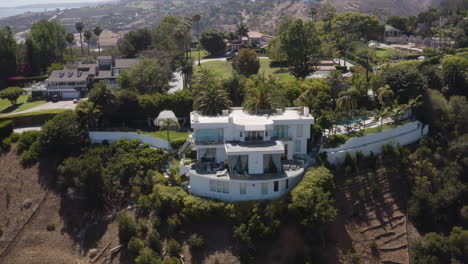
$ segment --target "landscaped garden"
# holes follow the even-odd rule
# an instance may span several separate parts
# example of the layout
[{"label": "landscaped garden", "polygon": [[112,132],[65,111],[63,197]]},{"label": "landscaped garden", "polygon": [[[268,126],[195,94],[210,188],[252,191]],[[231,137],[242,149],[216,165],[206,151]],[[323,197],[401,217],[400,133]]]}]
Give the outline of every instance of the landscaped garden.
[{"label": "landscaped garden", "polygon": [[[187,140],[189,133],[187,132],[169,131],[169,140],[172,141]],[[163,130],[161,131],[141,131],[141,134],[164,140],[167,140],[167,131]]]},{"label": "landscaped garden", "polygon": [[44,100],[29,102],[27,102],[28,96],[29,95],[22,95],[17,99],[17,104],[13,105],[11,104],[9,100],[5,99],[0,99],[0,115],[5,114],[13,113],[23,111],[40,105],[46,103],[46,101]]},{"label": "landscaped garden", "polygon": [[[287,68],[282,69],[278,66],[272,67],[270,59],[260,59],[260,65],[259,74],[272,75],[276,75],[282,80],[287,82],[293,80],[294,78],[289,72]],[[209,61],[204,63],[200,66],[220,75],[221,77],[226,78],[230,77],[233,71],[232,62],[228,61]],[[199,71],[201,67],[194,68]]]}]

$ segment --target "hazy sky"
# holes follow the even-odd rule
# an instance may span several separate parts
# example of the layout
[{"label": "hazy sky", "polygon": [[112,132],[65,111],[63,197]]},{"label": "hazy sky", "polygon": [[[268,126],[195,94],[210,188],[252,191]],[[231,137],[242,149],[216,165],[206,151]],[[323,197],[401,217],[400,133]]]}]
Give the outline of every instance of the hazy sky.
[{"label": "hazy sky", "polygon": [[3,7],[13,7],[25,5],[35,4],[39,4],[60,3],[67,3],[86,2],[102,2],[106,0],[13,0],[15,1],[7,0],[0,0],[0,8]]}]

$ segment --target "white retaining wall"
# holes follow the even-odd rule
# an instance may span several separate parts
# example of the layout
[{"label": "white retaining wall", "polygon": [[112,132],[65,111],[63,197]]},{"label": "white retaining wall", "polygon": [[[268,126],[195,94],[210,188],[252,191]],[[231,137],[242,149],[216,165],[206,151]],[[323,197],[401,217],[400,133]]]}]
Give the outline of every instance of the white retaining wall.
[{"label": "white retaining wall", "polygon": [[168,150],[172,149],[170,145],[167,141],[160,139],[133,132],[112,132],[90,131],[89,136],[92,143],[101,143],[104,141],[112,142],[117,141],[123,138],[130,140],[138,140],[144,143],[148,144],[152,147],[157,148],[162,148]]},{"label": "white retaining wall", "polygon": [[360,150],[366,157],[372,152],[376,154],[381,154],[382,146],[389,144],[394,146],[398,145],[404,146],[415,142],[421,139],[422,137],[427,135],[429,131],[429,127],[426,125],[423,129],[423,125],[420,121],[416,121],[391,129],[365,136],[353,138],[337,148],[331,148],[321,149],[319,153],[326,152],[329,163],[334,165],[341,164],[344,160],[346,151],[353,155]]}]

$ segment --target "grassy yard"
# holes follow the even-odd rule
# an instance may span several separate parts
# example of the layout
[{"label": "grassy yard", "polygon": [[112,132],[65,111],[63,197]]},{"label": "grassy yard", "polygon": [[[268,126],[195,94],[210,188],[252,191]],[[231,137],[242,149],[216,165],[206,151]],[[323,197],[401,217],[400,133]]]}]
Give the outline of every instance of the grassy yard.
[{"label": "grassy yard", "polygon": [[[271,59],[260,59],[260,67],[259,74],[263,73],[266,75],[274,75],[278,76],[281,80],[286,82],[294,80],[294,78],[288,71],[286,67],[282,69],[279,67],[271,67],[270,65]],[[226,78],[230,77],[233,70],[232,66],[232,62],[228,61],[210,61],[202,64],[201,68],[202,67],[220,75],[221,77]],[[200,69],[197,66],[196,69]]]},{"label": "grassy yard", "polygon": [[344,144],[352,138],[364,136],[376,133],[397,127],[408,123],[412,121],[406,120],[408,121],[404,121],[395,123],[391,123],[383,124],[382,129],[381,131],[379,126],[367,128],[363,131],[359,131],[353,132],[347,134],[343,134],[331,136],[332,137],[334,137],[331,142],[325,145],[325,147],[330,148],[336,148]]},{"label": "grassy yard", "polygon": [[[200,52],[200,59],[203,59],[209,57],[209,55],[206,50],[201,49]],[[198,58],[198,51],[196,50],[192,50],[190,53],[190,57],[194,59],[195,60],[199,59]]]},{"label": "grassy yard", "polygon": [[19,97],[19,98],[16,105],[12,105],[8,100],[4,99],[0,99],[0,115],[2,114],[6,114],[18,112],[26,110],[31,108],[46,103],[46,101],[42,100],[41,101],[27,102],[28,95],[23,95]]},{"label": "grassy yard", "polygon": [[[173,131],[169,131],[169,137],[170,141],[181,140],[185,140],[188,138],[189,134],[188,132],[181,132]],[[141,131],[142,134],[156,138],[164,140],[167,140],[167,131]]]}]

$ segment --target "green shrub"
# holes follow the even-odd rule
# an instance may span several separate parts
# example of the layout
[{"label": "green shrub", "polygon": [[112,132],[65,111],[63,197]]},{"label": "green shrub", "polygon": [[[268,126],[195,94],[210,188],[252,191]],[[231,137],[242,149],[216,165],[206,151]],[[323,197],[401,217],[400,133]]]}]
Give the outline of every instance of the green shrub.
[{"label": "green shrub", "polygon": [[349,139],[344,135],[341,134],[337,135],[333,135],[328,137],[328,142],[326,145],[326,147],[333,148],[339,147],[341,145],[345,143]]},{"label": "green shrub", "polygon": [[33,143],[37,141],[41,133],[40,131],[26,131],[19,136],[17,148],[19,152],[27,151],[28,150],[32,147]]},{"label": "green shrub", "polygon": [[205,242],[202,236],[197,234],[192,234],[188,240],[188,244],[191,250],[196,250],[201,248],[205,246]]},{"label": "green shrub", "polygon": [[175,257],[170,257],[172,258],[167,258],[163,260],[162,264],[180,264],[181,262],[179,258]]},{"label": "green shrub", "polygon": [[16,133],[12,133],[10,136],[11,142],[14,143],[18,142],[19,138],[21,134]]},{"label": "green shrub", "polygon": [[154,251],[158,253],[161,253],[162,251],[162,242],[160,236],[160,234],[155,230],[153,230],[148,236],[147,242],[149,247]]},{"label": "green shrub", "polygon": [[179,242],[174,239],[170,239],[168,243],[168,252],[170,256],[179,256],[180,250],[181,252],[181,246]]},{"label": "green shrub", "polygon": [[181,221],[177,214],[173,214],[175,215],[170,216],[167,220],[168,227],[170,231],[175,231],[180,227],[181,223]]},{"label": "green shrub", "polygon": [[175,140],[170,142],[171,147],[174,149],[178,149],[185,143],[186,139],[177,139]]},{"label": "green shrub", "polygon": [[356,171],[356,162],[353,156],[347,151],[345,152],[344,163],[345,169],[347,174],[352,173]]},{"label": "green shrub", "polygon": [[49,223],[47,226],[47,231],[54,231],[56,227],[54,223]]},{"label": "green shrub", "polygon": [[343,72],[341,73],[346,73],[347,71],[347,66],[342,66],[336,65],[335,68],[336,66],[336,70]]},{"label": "green shrub", "polygon": [[0,149],[2,151],[9,151],[11,147],[11,139],[9,136],[8,138],[4,138],[6,139],[1,140]]},{"label": "green shrub", "polygon": [[13,122],[9,120],[3,121],[0,120],[0,139],[3,139],[9,137],[13,132]]},{"label": "green shrub", "polygon": [[135,263],[138,264],[159,264],[161,263],[157,254],[150,249],[149,248],[145,248],[140,251],[139,252],[138,257],[135,258]]},{"label": "green shrub", "polygon": [[353,264],[357,264],[361,263],[360,255],[357,253],[351,253],[351,261]]},{"label": "green shrub", "polygon": [[465,205],[465,207],[464,205],[460,211],[460,214],[463,220],[467,223],[468,223],[468,205]]},{"label": "green shrub", "polygon": [[131,238],[132,237],[137,234],[137,226],[133,219],[129,216],[125,214],[121,214],[118,218],[119,239],[121,243],[127,243]]},{"label": "green shrub", "polygon": [[137,255],[140,251],[141,250],[145,247],[145,244],[143,240],[139,238],[135,237],[132,237],[129,242],[127,247],[129,251],[135,255]]}]

